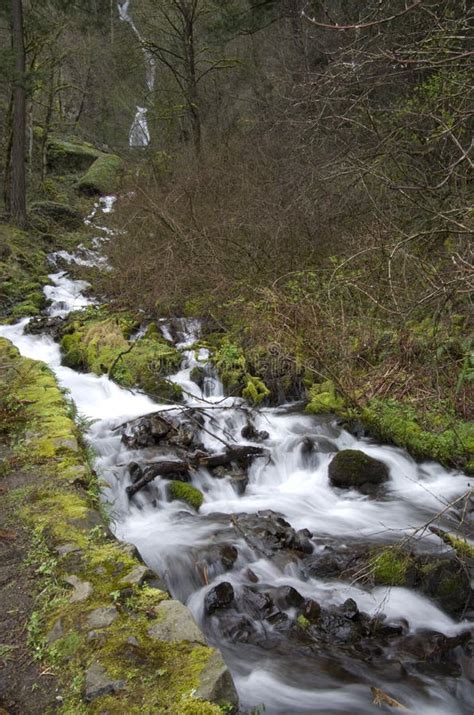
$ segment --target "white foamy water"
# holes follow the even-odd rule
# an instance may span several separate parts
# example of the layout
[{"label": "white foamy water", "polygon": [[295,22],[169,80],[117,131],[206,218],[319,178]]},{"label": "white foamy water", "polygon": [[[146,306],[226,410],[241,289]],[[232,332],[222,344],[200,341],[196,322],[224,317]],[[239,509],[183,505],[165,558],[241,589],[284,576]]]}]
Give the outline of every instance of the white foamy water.
[{"label": "white foamy water", "polygon": [[[216,479],[204,468],[194,474],[191,481],[204,492],[204,503],[198,516],[182,502],[167,502],[164,480],[158,480],[129,501],[124,489],[130,482],[128,463],[157,459],[154,450],[128,450],[121,440],[119,427],[127,420],[158,410],[170,411],[169,405],[159,405],[141,392],[123,389],[104,376],[79,373],[61,365],[60,347],[49,336],[24,334],[27,318],[12,326],[0,326],[0,334],[13,342],[24,356],[44,361],[52,368],[61,386],[68,389],[81,415],[95,421],[86,437],[96,452],[96,469],[106,484],[104,495],[111,507],[116,536],[136,545],[147,564],[166,577],[174,594],[186,602],[211,637],[219,640],[219,633],[203,620],[203,603],[206,593],[221,580],[231,581],[236,591],[248,583],[246,572],[249,563],[261,586],[293,586],[306,598],[312,598],[326,608],[342,604],[348,598],[354,598],[360,609],[372,615],[385,614],[389,623],[407,619],[411,634],[428,628],[451,636],[465,629],[424,596],[406,588],[365,588],[360,585],[303,576],[293,563],[277,564],[254,552],[243,539],[229,532],[227,515],[272,510],[283,515],[295,529],[307,528],[322,541],[326,537],[348,545],[354,539],[375,543],[393,542],[422,525],[468,489],[471,481],[464,475],[431,462],[417,463],[405,451],[354,437],[328,419],[268,408],[250,414],[257,429],[269,432],[264,444],[270,455],[253,461],[245,494],[237,495],[230,477]],[[315,713],[360,715],[381,711],[372,702],[366,671],[348,683],[335,673],[315,671],[290,655],[284,657],[264,649],[218,641],[232,670],[243,707],[265,704],[268,715]],[[201,438],[206,450],[220,452],[225,444],[249,444],[240,436],[250,413],[243,400],[225,397],[222,385],[208,363],[208,352],[193,347],[200,335],[199,321],[184,320],[161,324],[163,334],[178,344],[183,353],[183,366],[171,379],[184,389],[184,406],[199,408],[204,420]],[[426,677],[386,684],[378,675],[374,684],[387,690],[417,715],[465,714],[470,711],[469,688],[463,680],[458,685]],[[335,452],[344,448],[359,449],[389,466],[390,476],[382,497],[374,498],[330,486],[327,466]],[[94,302],[83,294],[89,284],[70,279],[64,271],[50,275],[51,285],[44,290],[51,303],[50,316],[62,316]],[[215,545],[224,531],[238,549],[238,559],[231,572],[214,576],[210,573],[205,586],[196,576],[196,554]],[[89,222],[113,209],[113,198],[97,203]],[[423,537],[428,549],[446,550],[436,537],[426,532]],[[190,377],[195,367],[205,371],[201,389]],[[302,446],[309,437],[317,448],[308,456]]]}]

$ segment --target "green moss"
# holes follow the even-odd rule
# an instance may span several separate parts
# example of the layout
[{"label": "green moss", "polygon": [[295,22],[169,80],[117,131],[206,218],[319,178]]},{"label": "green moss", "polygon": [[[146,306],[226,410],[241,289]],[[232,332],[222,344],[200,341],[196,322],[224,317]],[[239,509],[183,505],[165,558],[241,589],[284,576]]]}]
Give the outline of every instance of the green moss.
[{"label": "green moss", "polygon": [[390,399],[382,400],[373,399],[362,411],[361,417],[373,435],[384,441],[389,441],[399,446],[407,448],[416,458],[431,458],[449,466],[467,467],[474,456],[474,424],[455,419],[448,414],[434,412],[423,415],[423,426],[420,424],[421,420],[414,408],[409,404]]},{"label": "green moss", "polygon": [[315,414],[330,412],[339,413],[345,409],[345,402],[337,393],[334,383],[331,381],[327,381],[320,384],[316,384],[312,385],[309,391],[309,401],[305,411]]},{"label": "green moss", "polygon": [[407,571],[411,563],[411,557],[407,554],[399,551],[392,547],[385,549],[373,559],[372,566],[375,583],[390,586],[403,586],[406,582]]},{"label": "green moss", "polygon": [[176,715],[223,715],[223,710],[217,705],[208,703],[192,698],[187,698],[178,703],[177,706]]},{"label": "green moss", "polygon": [[246,385],[242,392],[242,397],[254,405],[258,405],[270,395],[270,391],[261,379],[251,376],[247,376]]},{"label": "green moss", "polygon": [[119,187],[120,180],[124,167],[121,158],[116,155],[110,154],[104,154],[98,157],[84,175],[77,183],[77,187],[80,192],[89,195],[102,195],[114,193]]},{"label": "green moss", "polygon": [[84,142],[77,142],[65,141],[56,137],[52,137],[48,142],[47,151],[47,159],[49,168],[58,172],[64,172],[73,173],[83,171],[89,167],[97,158],[101,156],[101,152],[91,145]]},{"label": "green moss", "polygon": [[302,614],[297,617],[297,623],[299,627],[303,630],[307,630],[310,626],[310,621]]},{"label": "green moss", "polygon": [[167,491],[168,495],[171,500],[180,500],[185,502],[198,511],[203,502],[203,495],[200,490],[189,484],[178,481],[171,481],[168,486]]},{"label": "green moss", "polygon": [[37,314],[45,306],[45,298],[41,288],[48,282],[47,274],[48,270],[46,252],[46,246],[42,240],[30,233],[20,231],[6,224],[0,224],[0,315],[9,316],[15,319]]},{"label": "green moss", "polygon": [[462,560],[467,558],[470,559],[474,559],[474,546],[468,543],[467,541],[460,538],[456,537],[448,532],[443,532],[440,538],[455,550],[458,557]]},{"label": "green moss", "polygon": [[67,332],[61,340],[61,346],[64,364],[75,369],[88,370],[97,374],[108,374],[118,383],[129,388],[138,387],[158,399],[175,402],[181,398],[181,387],[167,380],[165,376],[177,370],[182,360],[181,353],[172,347],[159,335],[145,337],[131,344],[127,338],[137,323],[129,316],[107,316],[103,309],[73,315],[66,328]]}]

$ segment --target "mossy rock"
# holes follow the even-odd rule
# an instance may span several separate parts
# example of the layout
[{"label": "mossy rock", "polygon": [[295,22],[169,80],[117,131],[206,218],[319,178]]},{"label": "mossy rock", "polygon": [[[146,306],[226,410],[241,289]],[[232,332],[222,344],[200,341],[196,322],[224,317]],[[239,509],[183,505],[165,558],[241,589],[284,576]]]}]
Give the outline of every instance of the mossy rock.
[{"label": "mossy rock", "polygon": [[107,374],[119,384],[131,388],[140,388],[158,400],[175,403],[181,401],[182,391],[180,386],[166,379],[166,375],[173,373],[180,366],[182,358],[181,353],[164,341],[161,336],[143,338],[133,343],[129,342],[128,338],[136,325],[132,317],[127,315],[112,316],[102,309],[93,309],[80,314],[75,314],[71,316],[64,329],[61,345],[63,364],[74,369],[91,371],[98,375]]},{"label": "mossy rock", "polygon": [[36,314],[45,306],[45,298],[41,288],[48,282],[48,275],[47,255],[44,244],[38,236],[26,231],[21,231],[10,225],[0,223],[0,314],[12,315],[16,305],[20,304],[13,315],[14,319]]},{"label": "mossy rock", "polygon": [[93,163],[85,174],[77,183],[76,188],[82,193],[88,195],[101,195],[112,194],[119,188],[121,176],[123,172],[124,166],[121,158],[116,155],[110,154],[103,154]]},{"label": "mossy rock", "polygon": [[446,413],[434,412],[423,415],[423,423],[413,406],[393,399],[374,399],[361,411],[361,418],[373,436],[382,441],[388,441],[398,446],[405,448],[415,457],[421,459],[433,459],[445,465],[463,468],[469,473],[474,473],[474,423],[457,419]]},{"label": "mossy rock", "polygon": [[78,173],[87,170],[102,153],[91,145],[84,143],[79,143],[64,141],[58,138],[52,138],[48,141],[47,150],[47,163],[50,170],[60,173]]},{"label": "mossy rock", "polygon": [[351,450],[349,449],[338,452],[330,463],[328,472],[330,481],[333,486],[346,489],[355,488],[360,489],[366,485],[377,486],[388,480],[389,476],[389,472],[388,468],[384,463],[369,456],[359,450]]},{"label": "mossy rock", "polygon": [[439,606],[451,615],[456,616],[461,615],[472,599],[472,593],[469,575],[469,570],[464,560],[467,556],[460,558],[458,553],[451,553],[439,555],[433,554],[424,554],[416,555],[406,549],[394,546],[382,549],[371,561],[374,583],[378,585],[414,588],[437,602]]},{"label": "mossy rock", "polygon": [[377,585],[396,586],[407,586],[407,573],[409,568],[413,566],[413,559],[411,555],[393,548],[387,548],[380,553],[373,561],[373,572],[374,580]]},{"label": "mossy rock", "polygon": [[45,224],[47,228],[51,225],[57,225],[64,228],[69,231],[73,231],[81,227],[83,223],[83,219],[82,214],[69,206],[58,202],[50,201],[38,201],[30,205],[30,213],[33,214],[33,218],[38,217],[42,228]]},{"label": "mossy rock", "polygon": [[177,500],[183,501],[197,511],[199,511],[204,499],[202,492],[191,484],[178,481],[171,481],[167,487],[168,498],[172,501]]}]

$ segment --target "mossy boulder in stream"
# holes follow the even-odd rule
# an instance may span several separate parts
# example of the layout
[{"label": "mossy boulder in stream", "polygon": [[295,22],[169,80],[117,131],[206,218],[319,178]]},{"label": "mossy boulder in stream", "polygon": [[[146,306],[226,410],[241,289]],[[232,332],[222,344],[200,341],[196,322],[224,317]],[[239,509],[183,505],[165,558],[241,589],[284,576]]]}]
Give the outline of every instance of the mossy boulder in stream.
[{"label": "mossy boulder in stream", "polygon": [[384,463],[369,456],[359,450],[351,450],[349,449],[338,452],[329,465],[329,478],[333,486],[348,489],[353,488],[360,489],[368,486],[378,486],[389,479],[389,472],[388,468]]},{"label": "mossy boulder in stream", "polygon": [[178,500],[183,501],[197,511],[199,511],[204,499],[202,492],[192,485],[179,481],[171,481],[168,486],[167,489],[168,496],[170,500]]},{"label": "mossy boulder in stream", "polygon": [[167,343],[159,336],[145,337],[135,341],[129,339],[138,323],[128,314],[111,315],[105,309],[90,309],[71,316],[63,330],[61,345],[64,364],[74,369],[90,371],[98,375],[107,374],[118,383],[126,387],[139,387],[157,399],[167,402],[175,402],[181,399],[181,391],[179,386],[167,380],[166,376],[177,370],[182,360],[181,353]]},{"label": "mossy boulder in stream", "polygon": [[473,593],[470,582],[470,571],[472,567],[465,558],[460,558],[458,551],[435,554],[415,554],[403,547],[391,546],[381,550],[370,560],[374,583],[378,585],[403,587],[416,589],[437,602],[439,606],[454,616],[459,616],[472,605]]}]

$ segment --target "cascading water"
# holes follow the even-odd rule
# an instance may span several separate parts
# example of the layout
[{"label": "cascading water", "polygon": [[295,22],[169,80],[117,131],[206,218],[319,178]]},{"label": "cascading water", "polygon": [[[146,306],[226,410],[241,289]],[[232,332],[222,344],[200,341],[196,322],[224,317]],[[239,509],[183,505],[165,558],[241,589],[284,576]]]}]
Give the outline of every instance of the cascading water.
[{"label": "cascading water", "polygon": [[[142,48],[145,61],[146,71],[146,83],[150,94],[153,93],[155,83],[156,71],[156,61],[153,55],[147,47],[142,36],[129,13],[130,0],[120,0],[117,4],[120,19],[129,24],[136,36]],[[149,146],[151,139],[146,115],[147,109],[143,107],[137,106],[137,110],[129,135],[129,147],[138,148]]]},{"label": "cascading water", "polygon": [[[447,506],[469,488],[469,478],[431,462],[417,463],[402,450],[352,436],[329,418],[307,416],[286,406],[252,411],[241,398],[224,397],[222,385],[208,363],[208,351],[192,349],[200,333],[199,321],[162,321],[162,333],[183,351],[182,369],[170,378],[184,389],[184,403],[178,406],[160,405],[142,394],[122,389],[105,377],[79,373],[61,365],[59,345],[46,335],[26,335],[26,319],[13,326],[0,326],[0,335],[9,338],[24,355],[47,362],[84,416],[95,420],[86,437],[97,454],[96,469],[106,484],[103,496],[110,503],[116,537],[135,544],[148,565],[165,578],[173,595],[188,604],[210,641],[221,649],[232,672],[244,708],[264,704],[266,715],[333,714],[365,715],[381,711],[373,701],[372,686],[390,694],[417,715],[464,715],[473,711],[474,703],[464,642],[468,622],[456,622],[427,597],[409,588],[366,587],[356,579],[337,579],[319,570],[321,557],[350,558],[378,545],[394,543],[445,510],[437,525],[453,530],[456,522]],[[222,452],[223,445],[265,445],[265,455],[255,459],[243,475],[232,469],[214,470],[199,466],[191,472],[191,483],[202,491],[205,499],[198,514],[182,502],[168,500],[166,479],[158,478],[129,499],[125,488],[133,483],[131,462],[144,468],[161,461],[183,459],[185,436],[156,445],[133,445],[134,418],[153,413],[177,424],[199,442],[199,449],[210,455]],[[335,489],[328,480],[328,464],[338,449],[358,449],[386,463],[391,474],[383,493],[370,498],[355,491]],[[85,283],[70,279],[64,271],[50,275],[52,284],[45,292],[51,301],[50,316],[62,316],[91,302],[83,294]],[[447,662],[420,664],[416,654],[422,643],[434,643],[432,654],[448,643]],[[317,636],[298,615],[300,599],[310,605],[329,637],[320,629]],[[446,554],[447,548],[427,530],[416,546],[426,553]],[[111,210],[111,200],[96,206],[96,212]],[[87,258],[100,266],[103,260],[98,253]],[[103,226],[98,245],[110,235]],[[193,375],[197,368],[201,378],[198,386]],[[215,607],[216,586],[222,597]],[[373,623],[381,630],[373,637]]]}]

